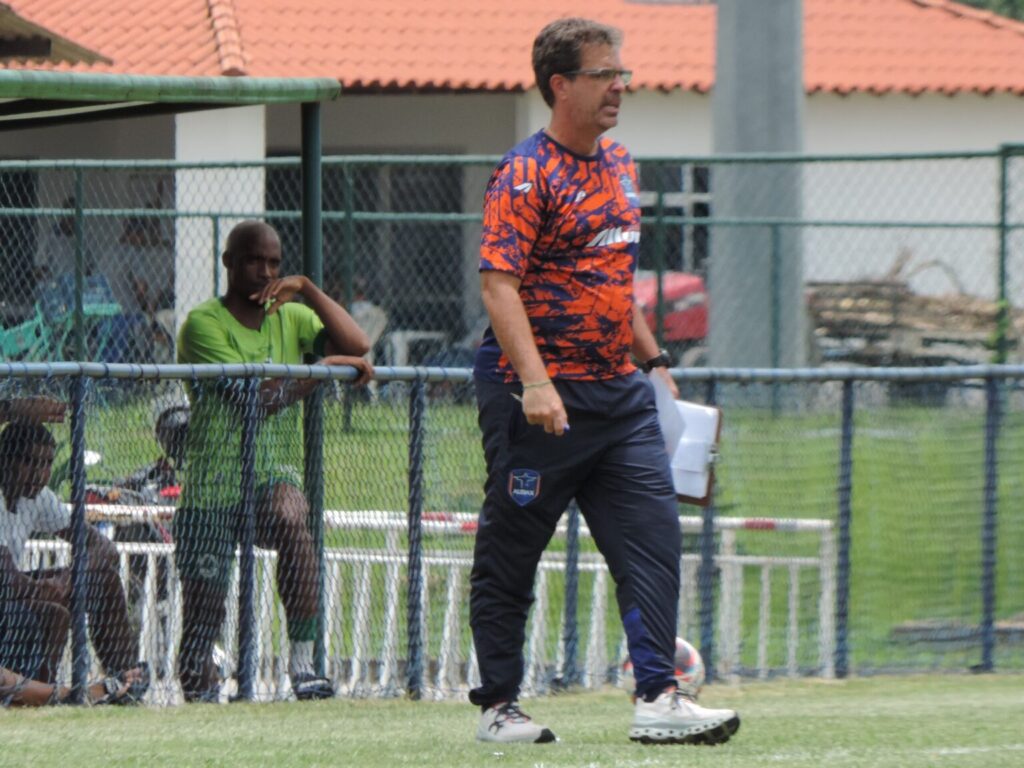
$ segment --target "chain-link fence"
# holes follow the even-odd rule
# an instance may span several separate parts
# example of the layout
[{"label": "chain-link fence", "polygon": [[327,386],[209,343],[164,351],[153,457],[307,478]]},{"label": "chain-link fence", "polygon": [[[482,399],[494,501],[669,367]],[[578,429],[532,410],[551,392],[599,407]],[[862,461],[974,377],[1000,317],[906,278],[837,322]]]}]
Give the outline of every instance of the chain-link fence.
[{"label": "chain-link fence", "polygon": [[[685,365],[787,367],[811,364],[940,365],[1022,360],[1019,340],[1024,321],[1024,153],[1018,146],[997,151],[959,154],[828,157],[795,156],[656,158],[638,162],[644,220],[636,294],[659,338]],[[224,289],[220,253],[231,226],[243,217],[265,217],[282,232],[286,272],[301,272],[300,169],[296,159],[277,158],[251,164],[187,165],[163,162],[0,162],[0,233],[6,270],[0,284],[0,351],[7,360],[173,361],[175,331],[190,307]],[[326,157],[323,164],[323,276],[326,290],[343,301],[372,337],[377,363],[467,365],[486,321],[476,284],[480,213],[484,189],[497,157]]]},{"label": "chain-link fence", "polygon": [[[292,428],[272,457],[242,453],[246,389],[169,368],[118,373],[118,362],[172,362],[176,329],[191,306],[224,290],[219,255],[230,227],[244,217],[265,217],[283,234],[286,273],[301,271],[298,162],[288,159],[224,166],[137,163],[0,163],[0,225],[7,269],[0,285],[2,354],[7,361],[98,360],[86,377],[54,367],[4,366],[0,394],[7,401],[45,394],[76,405],[65,422],[48,428],[57,437],[52,487],[61,506],[36,511],[51,522],[79,510],[116,544],[86,561],[58,538],[29,536],[15,558],[20,572],[79,567],[77,592],[63,574],[52,585],[74,609],[30,622],[31,649],[48,640],[57,658],[16,647],[3,657],[64,680],[81,679],[141,658],[154,676],[148,701],[177,702],[185,602],[212,596],[211,620],[194,657],[210,678],[228,681],[213,696],[288,697],[296,632],[316,591],[313,663],[341,695],[461,695],[475,680],[465,606],[474,527],[484,470],[467,372],[484,320],[476,284],[480,200],[496,158],[377,158],[325,158],[323,271],[327,289],[344,302],[373,340],[376,364],[445,366],[427,378],[390,367],[366,390],[326,385],[312,447]],[[764,374],[707,369],[688,372],[682,384],[689,399],[714,400],[727,410],[716,505],[708,516],[685,518],[680,633],[701,645],[715,675],[762,676],[1021,665],[1021,517],[1016,507],[1018,370],[984,376],[960,371]],[[644,228],[636,293],[661,341],[688,364],[920,366],[1021,359],[1019,307],[1024,307],[1022,156],[1008,148],[987,154],[868,158],[671,158],[640,162]],[[210,445],[210,488],[238,488],[237,506],[257,508],[260,472],[280,470],[306,489],[315,566],[297,586],[282,585],[273,521],[252,525],[252,558],[232,557],[234,540],[198,552],[182,573],[174,555],[182,505],[172,437],[185,418],[186,389],[232,394],[239,441]],[[528,638],[526,693],[617,679],[624,654],[611,584],[583,524],[570,514],[540,568]],[[14,590],[3,628],[23,626],[22,594]],[[187,596],[188,573],[211,580],[217,589]]]},{"label": "chain-link fence", "polygon": [[[382,368],[380,384],[402,394],[376,398],[339,380],[324,383],[313,400],[281,414],[289,423],[304,419],[303,429],[265,428],[256,400],[259,376],[344,376],[343,369],[260,366],[153,366],[0,364],[0,400],[9,419],[41,397],[68,403],[65,421],[41,426],[15,421],[0,430],[0,479],[5,490],[3,599],[0,665],[43,678],[79,683],[144,661],[152,678],[146,701],[175,704],[185,697],[224,700],[234,695],[264,700],[294,695],[296,642],[311,642],[310,664],[340,696],[460,697],[479,680],[468,625],[469,568],[484,471],[474,408],[451,396],[450,387],[467,382],[468,370]],[[679,372],[686,397],[722,406],[725,417],[714,504],[704,510],[682,505],[683,555],[678,633],[700,646],[713,678],[824,676],[892,671],[1023,668],[1024,522],[1020,513],[1021,367],[918,369]],[[539,695],[571,684],[592,687],[621,681],[626,654],[611,581],[583,520],[570,508],[539,568],[527,636],[525,695]],[[944,388],[945,398],[908,401],[891,394],[914,383]],[[208,444],[207,462],[183,467],[181,445],[188,440]],[[267,496],[268,478],[304,489],[305,503],[286,496]],[[50,492],[38,492],[51,461]]]}]

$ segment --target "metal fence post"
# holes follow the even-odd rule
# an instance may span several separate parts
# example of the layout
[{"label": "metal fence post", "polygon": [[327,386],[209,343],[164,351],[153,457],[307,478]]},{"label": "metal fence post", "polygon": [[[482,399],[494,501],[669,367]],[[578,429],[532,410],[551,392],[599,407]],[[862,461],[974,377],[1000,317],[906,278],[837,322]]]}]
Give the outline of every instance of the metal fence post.
[{"label": "metal fence post", "polygon": [[655,335],[660,345],[665,345],[665,306],[663,285],[665,268],[666,236],[664,217],[664,192],[663,173],[664,167],[659,165],[655,174],[656,184],[656,200],[655,223],[654,254],[656,277],[655,329]]},{"label": "metal fence post", "polygon": [[[715,560],[715,522],[716,512],[712,488],[712,496],[708,505],[703,508],[700,541],[701,560],[698,572],[698,589],[700,596],[700,623],[701,629],[700,652],[705,663],[706,679],[709,684],[716,679],[715,668],[715,644],[714,635],[715,627],[714,614],[716,571]],[[717,386],[716,379],[712,378],[707,381],[706,395],[705,400],[708,405],[716,404]]]},{"label": "metal fence post", "polygon": [[304,486],[308,507],[307,523],[316,552],[319,576],[317,586],[317,631],[314,640],[314,668],[318,676],[324,677],[326,666],[326,648],[324,638],[324,629],[327,625],[325,613],[326,607],[326,567],[324,545],[324,470],[323,447],[323,407],[324,389],[322,384],[304,399],[303,426],[304,452]]},{"label": "metal fence post", "polygon": [[994,620],[996,604],[997,530],[998,483],[997,456],[1001,414],[999,384],[994,377],[990,376],[985,379],[986,401],[986,414],[984,444],[984,502],[982,536],[982,565],[981,582],[982,610],[981,625],[982,659],[977,671],[992,671],[994,667],[995,631]]},{"label": "metal fence post", "polygon": [[254,554],[255,534],[255,445],[258,428],[258,411],[260,378],[250,375],[244,381],[244,386],[241,439],[241,499],[242,517],[239,539],[240,557],[239,570],[239,606],[238,631],[239,635],[238,695],[241,700],[253,700],[255,692],[255,682],[257,667],[255,613],[255,558]]},{"label": "metal fence post", "polygon": [[999,239],[997,273],[998,278],[997,293],[997,316],[996,320],[994,362],[998,364],[1006,363],[1007,353],[1007,334],[1009,330],[1009,308],[1007,296],[1007,269],[1008,247],[1008,208],[1009,184],[1008,167],[1011,150],[1007,145],[1001,145],[999,153],[1000,168],[999,173],[999,192],[998,233]]},{"label": "metal fence post", "polygon": [[[314,667],[317,675],[324,676],[326,667],[326,650],[324,640],[326,598],[325,594],[324,509],[323,446],[323,388],[321,384],[305,399],[303,418],[304,446],[304,486],[309,510],[307,522],[317,555],[319,577],[317,587],[317,631],[314,640]],[[302,139],[301,157],[302,177],[302,246],[304,274],[318,287],[323,284],[322,179],[320,104],[315,102],[301,104]]]},{"label": "metal fence post", "polygon": [[563,629],[564,663],[561,680],[566,687],[578,683],[582,677],[578,662],[579,650],[578,603],[579,597],[579,524],[580,515],[577,503],[573,501],[568,505],[567,514],[565,582]]},{"label": "metal fence post", "polygon": [[[354,287],[355,234],[354,219],[355,195],[353,172],[351,164],[346,163],[343,167],[344,186],[343,191],[343,199],[345,216],[343,229],[342,266],[342,277],[344,284],[344,300],[346,308],[350,308],[355,294]],[[350,432],[352,424],[353,397],[350,389],[346,388],[343,392],[343,429]]]},{"label": "metal fence post", "polygon": [[407,601],[408,641],[407,688],[409,697],[417,701],[422,695],[424,663],[422,627],[423,565],[422,540],[424,416],[426,406],[425,383],[418,377],[413,383],[410,393],[409,418],[410,422],[408,496],[408,586]]},{"label": "metal fence post", "polygon": [[[84,318],[85,257],[86,253],[84,227],[83,198],[84,193],[83,172],[80,167],[76,167],[74,176],[75,196],[74,230],[75,234],[75,259],[74,282],[75,289],[74,304],[74,339],[75,359],[79,361],[86,361],[85,323]],[[64,350],[57,350],[58,354],[63,358]]]},{"label": "metal fence post", "polygon": [[852,460],[854,393],[852,380],[844,380],[842,389],[840,449],[837,486],[838,508],[838,549],[837,553],[835,674],[836,678],[846,678],[848,671],[848,626],[850,575],[852,468]]},{"label": "metal fence post", "polygon": [[87,690],[90,661],[88,647],[86,605],[88,581],[88,560],[85,512],[85,415],[84,404],[87,379],[81,374],[72,379],[70,396],[71,404],[71,524],[72,540],[71,595],[70,599],[72,638],[72,701],[77,704],[87,703]]},{"label": "metal fence post", "polygon": [[211,216],[212,236],[213,251],[212,258],[212,266],[213,272],[212,276],[213,292],[214,297],[221,295],[220,276],[220,252],[219,248],[220,232],[220,217],[215,215]]},{"label": "metal fence post", "polygon": [[[777,370],[780,366],[781,350],[781,258],[781,233],[778,225],[771,225],[770,230],[770,311],[771,315],[770,340],[770,367]],[[771,384],[771,399],[773,415],[778,415],[780,407],[780,384],[774,380]]]}]

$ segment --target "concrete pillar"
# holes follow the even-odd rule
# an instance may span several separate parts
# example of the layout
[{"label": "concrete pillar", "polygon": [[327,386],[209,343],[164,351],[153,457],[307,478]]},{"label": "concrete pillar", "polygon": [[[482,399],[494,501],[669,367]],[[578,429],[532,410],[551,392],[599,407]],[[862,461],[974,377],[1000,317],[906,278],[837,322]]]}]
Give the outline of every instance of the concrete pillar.
[{"label": "concrete pillar", "polygon": [[[265,174],[263,166],[242,168],[180,169],[175,172],[175,206],[180,215],[176,221],[175,254],[175,329],[179,329],[189,310],[206,299],[224,292],[227,283],[218,257],[230,228],[240,220],[261,216],[265,207]],[[265,157],[265,106],[243,107],[178,114],[175,119],[175,159],[187,162],[229,162],[262,161]],[[190,212],[228,214],[218,219],[217,227],[210,216],[189,216]]]},{"label": "concrete pillar", "polygon": [[[714,154],[801,152],[803,147],[802,0],[718,0],[716,79],[713,94]],[[794,367],[804,365],[807,357],[800,228],[780,226],[715,226],[711,235],[712,251],[708,280],[710,299],[709,364],[716,366]],[[794,164],[759,163],[755,165],[715,164],[712,174],[713,218],[798,220],[801,215],[801,168]]]}]

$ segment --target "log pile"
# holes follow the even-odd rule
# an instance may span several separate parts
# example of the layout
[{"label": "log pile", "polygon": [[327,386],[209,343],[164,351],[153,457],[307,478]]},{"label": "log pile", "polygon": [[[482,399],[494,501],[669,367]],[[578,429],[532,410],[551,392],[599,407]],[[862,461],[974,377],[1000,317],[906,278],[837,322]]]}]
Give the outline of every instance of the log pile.
[{"label": "log pile", "polygon": [[[992,362],[998,312],[997,303],[961,294],[926,296],[913,293],[906,282],[897,278],[865,281],[808,283],[807,288],[808,306],[818,348],[824,360],[871,366],[915,366],[961,364],[966,365]],[[1007,347],[1012,351],[1024,327],[1024,312],[1011,310]]]}]

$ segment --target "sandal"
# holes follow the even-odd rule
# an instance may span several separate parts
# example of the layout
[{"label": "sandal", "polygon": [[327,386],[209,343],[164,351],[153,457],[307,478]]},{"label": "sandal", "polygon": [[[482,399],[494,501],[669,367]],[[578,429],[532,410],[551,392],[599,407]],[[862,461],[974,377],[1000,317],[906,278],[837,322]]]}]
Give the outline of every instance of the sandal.
[{"label": "sandal", "polygon": [[134,705],[140,703],[150,687],[150,672],[148,663],[142,661],[138,666],[103,679],[102,683],[105,695],[93,703],[99,705]]}]

